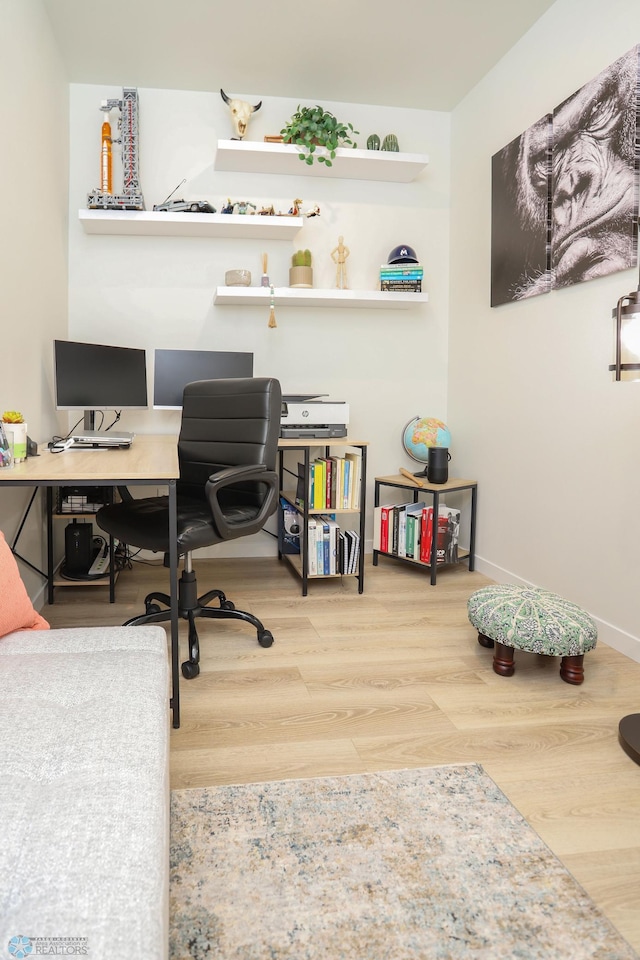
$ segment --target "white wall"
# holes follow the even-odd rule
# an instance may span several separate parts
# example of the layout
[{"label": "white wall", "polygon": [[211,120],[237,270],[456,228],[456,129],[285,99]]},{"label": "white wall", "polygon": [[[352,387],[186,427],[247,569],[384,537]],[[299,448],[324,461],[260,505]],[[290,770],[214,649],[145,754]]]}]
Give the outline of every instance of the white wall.
[{"label": "white wall", "polygon": [[[55,433],[57,421],[52,402],[52,339],[67,332],[68,87],[46,15],[39,0],[4,0],[0,6],[0,85],[3,90],[3,148],[0,152],[0,182],[2,186],[2,225],[0,229],[0,315],[2,323],[2,374],[0,378],[0,410],[19,409],[28,421],[29,434],[39,442]],[[3,490],[0,505],[0,528],[11,542],[31,491],[16,488]],[[40,513],[37,509],[32,513],[19,544],[19,551],[42,570],[44,552]],[[42,580],[25,566],[20,570],[32,595],[42,586]]]},{"label": "white wall", "polygon": [[[187,181],[174,196],[209,200],[219,210],[228,197],[287,211],[295,197],[303,198],[303,209],[319,203],[321,216],[307,220],[294,241],[271,241],[86,235],[78,220],[78,210],[86,205],[86,195],[98,182],[102,99],[121,97],[122,88],[71,85],[69,235],[69,338],[147,348],[158,347],[254,351],[254,374],[279,377],[285,392],[318,391],[351,404],[350,436],[370,441],[369,476],[387,474],[411,463],[401,447],[402,427],[416,414],[446,417],[449,209],[449,114],[327,103],[322,105],[359,130],[358,145],[364,148],[368,134],[396,133],[403,151],[429,154],[430,164],[415,183],[405,184],[217,172],[212,169],[217,139],[232,136],[228,110],[218,94],[140,89],[140,176],[147,209],[164,199],[184,177]],[[268,329],[268,308],[213,306],[213,294],[229,268],[248,268],[259,285],[262,252],[268,252],[270,278],[275,285],[287,285],[291,253],[308,247],[314,256],[314,286],[334,287],[336,269],[329,256],[341,234],[351,252],[347,263],[350,288],[377,289],[379,267],[397,243],[412,244],[424,265],[430,303],[407,310],[303,309],[277,307],[277,329]],[[251,121],[250,140],[278,133],[298,104],[295,100],[267,99]],[[178,431],[178,413],[129,411],[123,415],[122,427],[150,433]],[[275,553],[273,540],[262,534],[234,545],[242,553]],[[255,103],[260,97],[249,92],[241,95]],[[120,176],[121,164],[116,157],[113,170]]]},{"label": "white wall", "polygon": [[637,288],[637,270],[629,270],[521,302],[490,309],[491,156],[640,40],[640,7],[635,0],[558,0],[524,38],[471,93],[452,115],[452,208],[449,421],[460,471],[479,480],[478,567],[501,582],[519,580],[549,588],[586,607],[600,622],[600,637],[639,660],[638,601],[640,524],[638,506],[640,463],[640,383],[614,384],[607,369],[614,356],[611,311],[619,297]]}]

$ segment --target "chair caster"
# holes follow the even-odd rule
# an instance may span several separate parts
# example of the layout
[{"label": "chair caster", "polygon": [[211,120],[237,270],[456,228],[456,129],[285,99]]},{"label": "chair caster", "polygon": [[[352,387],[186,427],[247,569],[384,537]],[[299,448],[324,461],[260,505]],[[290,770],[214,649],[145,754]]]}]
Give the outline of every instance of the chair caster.
[{"label": "chair caster", "polygon": [[181,668],[182,674],[185,679],[192,679],[199,675],[200,671],[199,663],[191,661],[186,661],[182,663]]},{"label": "chair caster", "polygon": [[273,644],[274,640],[273,636],[271,632],[266,630],[258,634],[258,641],[261,647],[266,648],[270,647]]},{"label": "chair caster", "polygon": [[236,609],[235,605],[232,601],[228,600],[224,600],[220,605],[220,609],[232,611]]},{"label": "chair caster", "polygon": [[150,603],[145,605],[145,615],[160,613],[161,612],[161,608],[158,604],[154,603]]}]

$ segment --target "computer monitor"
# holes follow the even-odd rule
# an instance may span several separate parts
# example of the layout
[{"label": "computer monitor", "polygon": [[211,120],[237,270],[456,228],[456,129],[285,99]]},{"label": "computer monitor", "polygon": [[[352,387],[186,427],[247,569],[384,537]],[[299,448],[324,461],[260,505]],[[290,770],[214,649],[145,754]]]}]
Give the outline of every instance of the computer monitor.
[{"label": "computer monitor", "polygon": [[84,425],[87,430],[95,430],[95,410],[144,409],[148,407],[146,353],[144,349],[113,346],[94,343],[54,340],[54,365],[56,410],[84,409]]},{"label": "computer monitor", "polygon": [[203,380],[248,377],[253,377],[253,353],[247,352],[215,351],[171,349],[155,349],[154,354],[154,390],[153,405],[154,409],[182,409],[183,390],[187,383]]}]

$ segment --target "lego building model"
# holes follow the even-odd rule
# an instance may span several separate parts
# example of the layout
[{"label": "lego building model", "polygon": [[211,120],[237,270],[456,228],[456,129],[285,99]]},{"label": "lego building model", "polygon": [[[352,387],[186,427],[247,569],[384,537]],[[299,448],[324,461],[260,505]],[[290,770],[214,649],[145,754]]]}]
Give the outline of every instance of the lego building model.
[{"label": "lego building model", "polygon": [[[122,100],[110,99],[101,102],[100,109],[106,114],[102,127],[101,163],[100,168],[100,186],[87,195],[87,208],[92,209],[129,210],[145,210],[144,199],[140,188],[138,166],[138,94],[136,88],[123,88]],[[112,186],[112,143],[120,143],[122,147],[123,181],[123,194],[114,194]],[[119,137],[114,139],[111,135],[110,112],[115,109],[119,110]]]}]

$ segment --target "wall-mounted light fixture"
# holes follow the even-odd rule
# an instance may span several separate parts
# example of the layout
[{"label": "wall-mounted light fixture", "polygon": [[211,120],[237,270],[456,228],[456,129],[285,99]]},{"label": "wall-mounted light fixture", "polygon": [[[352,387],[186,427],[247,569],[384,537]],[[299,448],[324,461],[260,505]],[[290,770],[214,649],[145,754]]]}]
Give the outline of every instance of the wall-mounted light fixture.
[{"label": "wall-mounted light fixture", "polygon": [[[637,290],[622,297],[618,301],[616,307],[612,312],[612,316],[615,322],[615,362],[609,366],[609,370],[613,371],[615,381],[640,380],[640,278]],[[640,264],[640,255],[638,259]]]}]

